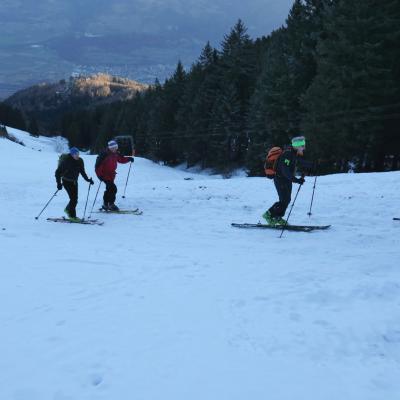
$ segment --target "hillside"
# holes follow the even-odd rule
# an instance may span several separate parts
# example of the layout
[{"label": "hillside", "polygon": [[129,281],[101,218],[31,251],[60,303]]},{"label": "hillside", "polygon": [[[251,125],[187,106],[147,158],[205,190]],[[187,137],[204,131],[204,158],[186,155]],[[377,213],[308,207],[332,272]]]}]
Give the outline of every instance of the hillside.
[{"label": "hillside", "polygon": [[115,77],[105,74],[97,74],[90,76],[83,76],[73,77],[68,80],[62,80],[56,83],[42,83],[17,92],[6,100],[5,103],[20,110],[27,116],[36,118],[42,132],[51,133],[57,123],[57,116],[79,107],[80,109],[91,108],[104,104],[131,99],[139,92],[145,90],[150,86],[138,82],[123,78]]},{"label": "hillside", "polygon": [[49,111],[78,99],[85,100],[90,98],[90,106],[94,107],[97,105],[109,102],[131,99],[136,93],[147,89],[150,86],[124,78],[115,77],[105,74],[97,74],[90,76],[82,76],[74,77],[67,81],[63,80],[56,83],[44,83],[33,86],[17,92],[6,100],[5,103],[29,113],[40,111]]},{"label": "hillside", "polygon": [[[54,175],[58,155],[50,138],[35,139],[22,132],[9,130],[21,140],[31,141],[25,147],[0,138],[0,203],[1,280],[0,341],[1,399],[33,400],[76,399],[226,400],[261,399],[284,400],[397,400],[400,389],[399,375],[400,355],[400,275],[398,265],[400,253],[400,224],[391,218],[400,213],[400,173],[342,174],[321,177],[318,182],[312,218],[307,217],[313,184],[309,178],[301,190],[291,218],[293,223],[333,224],[329,231],[310,233],[286,233],[281,240],[275,231],[245,231],[232,228],[230,222],[257,222],[261,214],[276,198],[272,183],[264,178],[242,178],[225,179],[161,166],[139,157],[134,163],[125,201],[121,197],[128,166],[118,166],[118,204],[124,208],[140,207],[143,216],[95,215],[106,223],[102,226],[69,225],[46,222],[47,217],[61,216],[67,200],[65,192],[58,194],[38,222],[34,218],[56,190]],[[87,184],[81,178],[78,215],[82,215],[87,193]],[[95,156],[84,156],[86,171],[92,177]],[[91,206],[98,184],[98,180],[88,200]]]}]

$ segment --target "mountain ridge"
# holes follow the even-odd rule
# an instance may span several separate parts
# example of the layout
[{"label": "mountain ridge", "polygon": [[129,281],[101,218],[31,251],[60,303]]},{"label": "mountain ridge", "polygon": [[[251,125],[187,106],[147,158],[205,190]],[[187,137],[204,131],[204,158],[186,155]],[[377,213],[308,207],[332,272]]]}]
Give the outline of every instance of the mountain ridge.
[{"label": "mountain ridge", "polygon": [[149,85],[124,78],[116,77],[106,74],[100,73],[88,76],[80,76],[72,77],[68,80],[61,80],[55,83],[42,83],[28,87],[15,93],[3,102],[12,107],[20,110],[28,119],[32,116],[38,121],[40,130],[44,133],[50,134],[52,130],[51,120],[48,115],[50,111],[53,119],[56,114],[61,116],[65,112],[71,111],[78,103],[80,107],[93,108],[97,106],[118,101],[123,101],[131,99],[138,93],[147,89]]}]

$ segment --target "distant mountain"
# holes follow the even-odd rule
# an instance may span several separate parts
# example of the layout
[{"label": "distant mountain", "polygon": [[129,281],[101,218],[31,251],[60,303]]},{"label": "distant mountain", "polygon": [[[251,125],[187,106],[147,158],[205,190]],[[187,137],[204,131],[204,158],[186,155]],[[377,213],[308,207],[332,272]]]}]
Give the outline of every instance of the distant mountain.
[{"label": "distant mountain", "polygon": [[251,37],[263,36],[283,24],[293,0],[251,0],[247,2],[240,0],[100,0],[2,0],[0,10],[0,98],[5,97],[17,89],[43,80],[54,81],[68,77],[74,72],[88,74],[102,72],[137,79],[151,84],[157,76],[161,81],[174,70],[179,59],[188,67],[198,55],[200,50],[208,40],[216,47],[239,17],[247,24]]},{"label": "distant mountain", "polygon": [[6,100],[4,103],[21,111],[25,116],[27,120],[35,119],[39,125],[40,131],[45,134],[53,133],[54,126],[53,122],[59,122],[56,117],[62,115],[77,108],[93,108],[100,105],[118,101],[128,100],[135,96],[137,93],[147,89],[148,85],[139,83],[135,81],[103,74],[97,74],[92,76],[71,78],[68,80],[61,80],[56,83],[42,83],[17,92]]}]

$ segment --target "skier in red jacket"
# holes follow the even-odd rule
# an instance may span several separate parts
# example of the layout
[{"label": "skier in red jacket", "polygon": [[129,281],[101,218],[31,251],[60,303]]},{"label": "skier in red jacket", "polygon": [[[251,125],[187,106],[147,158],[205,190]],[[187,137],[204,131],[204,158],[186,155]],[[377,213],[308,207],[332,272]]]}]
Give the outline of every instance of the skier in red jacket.
[{"label": "skier in red jacket", "polygon": [[124,157],[118,153],[118,143],[114,140],[108,141],[108,149],[97,156],[95,171],[99,179],[105,183],[106,187],[103,198],[103,204],[102,209],[105,211],[117,211],[120,209],[114,204],[116,198],[117,188],[114,182],[116,175],[117,164],[120,163],[124,164],[130,162],[134,162],[134,157]]}]

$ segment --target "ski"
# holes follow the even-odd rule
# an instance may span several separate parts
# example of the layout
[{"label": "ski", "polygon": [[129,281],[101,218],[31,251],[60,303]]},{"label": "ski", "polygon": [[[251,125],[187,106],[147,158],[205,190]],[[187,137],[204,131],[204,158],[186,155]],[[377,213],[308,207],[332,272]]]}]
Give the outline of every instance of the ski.
[{"label": "ski", "polygon": [[133,210],[119,210],[117,211],[100,209],[95,213],[112,214],[127,214],[138,215],[142,215],[143,213],[143,211],[142,211],[137,208]]},{"label": "ski", "polygon": [[[293,225],[288,225],[286,226],[285,226],[284,230],[290,231],[309,232],[316,230],[323,230],[327,229],[332,225],[316,226]],[[259,224],[241,223],[243,224],[237,223],[230,224],[234,227],[241,228],[250,228],[269,229],[282,230],[284,226],[280,225],[270,225],[258,223]]]},{"label": "ski", "polygon": [[102,225],[105,223],[102,221],[100,221],[96,219],[92,220],[80,220],[76,221],[63,217],[59,217],[61,218],[47,218],[48,221],[66,223],[84,224],[89,225]]},{"label": "ski", "polygon": [[400,218],[396,217],[394,217],[393,220],[400,221]]}]

